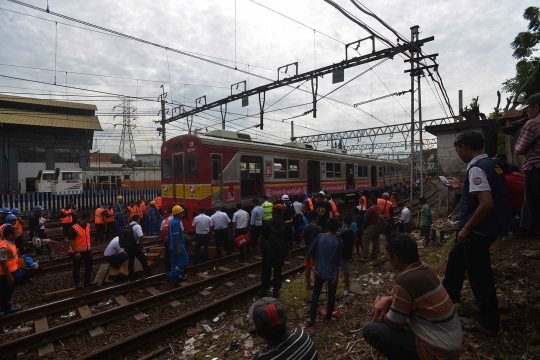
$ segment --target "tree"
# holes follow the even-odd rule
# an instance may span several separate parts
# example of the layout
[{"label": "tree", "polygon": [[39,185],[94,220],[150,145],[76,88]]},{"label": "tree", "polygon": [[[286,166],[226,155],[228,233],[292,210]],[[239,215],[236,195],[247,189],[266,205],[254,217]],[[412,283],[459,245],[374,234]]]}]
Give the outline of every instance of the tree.
[{"label": "tree", "polygon": [[111,158],[110,160],[112,164],[120,164],[126,161],[125,160],[125,159],[120,156],[120,155],[116,155],[112,157]]}]

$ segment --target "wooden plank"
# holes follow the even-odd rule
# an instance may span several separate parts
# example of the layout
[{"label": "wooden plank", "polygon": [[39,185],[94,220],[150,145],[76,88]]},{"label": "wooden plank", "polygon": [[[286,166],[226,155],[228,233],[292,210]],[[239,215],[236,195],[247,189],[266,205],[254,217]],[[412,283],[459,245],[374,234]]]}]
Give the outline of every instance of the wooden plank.
[{"label": "wooden plank", "polygon": [[[126,260],[120,267],[118,275],[120,276],[121,275],[125,277],[129,277],[128,264],[129,260]],[[136,275],[140,274],[144,271],[140,262],[137,258],[135,258],[134,263],[134,274]]]},{"label": "wooden plank", "polygon": [[148,354],[139,358],[138,360],[149,360],[155,358],[155,356],[160,354],[168,350],[169,348],[169,346],[163,346]]},{"label": "wooden plank", "polygon": [[212,276],[207,274],[205,274],[201,272],[202,273],[197,273],[197,275],[205,279],[209,279],[213,277]]},{"label": "wooden plank", "polygon": [[[77,309],[82,319],[88,318],[93,316],[88,306],[86,305],[82,305],[84,306],[79,306]],[[92,328],[91,327],[88,331],[91,337],[94,337],[99,335],[103,335],[104,333],[100,325],[96,327]]]},{"label": "wooden plank", "polygon": [[218,267],[219,270],[227,272],[232,271],[228,268],[224,267]]},{"label": "wooden plank", "polygon": [[[114,297],[115,300],[119,305],[124,306],[130,304],[128,300],[122,295],[118,295]],[[139,312],[132,315],[136,320],[140,320],[146,318],[147,316],[147,315],[141,312]]]},{"label": "wooden plank", "polygon": [[165,247],[163,246],[156,246],[154,247],[148,247],[147,249],[149,253],[165,253]]},{"label": "wooden plank", "polygon": [[158,260],[161,256],[161,254],[160,253],[156,253],[150,252],[146,254],[146,259],[149,260],[154,260],[152,261]]},{"label": "wooden plank", "polygon": [[109,268],[108,278],[111,280],[115,280],[117,277],[120,271],[120,269],[118,268],[111,268],[113,267]]},{"label": "wooden plank", "polygon": [[[38,333],[46,330],[49,328],[47,319],[46,316],[35,319],[34,322],[35,328],[35,332]],[[54,345],[51,343],[47,343],[46,345],[40,346],[38,348],[38,356],[40,357],[55,352]]]},{"label": "wooden plank", "polygon": [[209,296],[210,294],[211,296],[211,292],[206,290],[203,290],[198,293],[205,297]]},{"label": "wooden plank", "polygon": [[95,283],[97,287],[101,287],[108,273],[108,268],[109,270],[110,264],[108,263],[105,263],[101,264],[95,277],[94,282]]}]

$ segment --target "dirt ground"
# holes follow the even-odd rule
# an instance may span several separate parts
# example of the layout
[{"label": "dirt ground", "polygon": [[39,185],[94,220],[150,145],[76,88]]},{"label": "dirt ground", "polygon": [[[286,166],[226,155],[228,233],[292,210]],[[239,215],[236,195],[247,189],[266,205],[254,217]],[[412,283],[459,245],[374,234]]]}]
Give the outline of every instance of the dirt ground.
[{"label": "dirt ground", "polygon": [[[534,260],[521,255],[524,250],[540,250],[540,238],[528,240],[508,241],[498,240],[492,247],[492,260],[500,308],[501,330],[497,337],[489,337],[479,334],[464,333],[461,359],[540,359],[540,260]],[[362,325],[368,320],[368,313],[376,296],[390,294],[396,273],[387,262],[374,268],[371,264],[353,261],[350,268],[351,282],[361,289],[360,293],[343,296],[342,279],[338,288],[336,307],[341,316],[330,323],[317,322],[314,327],[306,327],[311,295],[311,291],[305,289],[305,278],[303,273],[290,277],[284,282],[280,299],[287,309],[289,328],[298,327],[306,328],[315,344],[321,359],[373,359],[384,358],[365,342],[361,334]],[[188,359],[243,359],[250,358],[265,347],[263,340],[255,335],[250,336],[248,332],[252,325],[246,313],[239,308],[227,313],[227,320],[214,330],[212,334],[199,342],[195,348],[196,353],[186,353]],[[454,234],[447,235],[444,243],[425,248],[417,233],[413,232],[418,241],[421,259],[434,268],[441,278],[444,273],[447,255],[453,244]],[[475,300],[467,280],[464,287],[459,315],[473,317],[476,311]],[[385,258],[384,245],[382,240],[380,260]],[[198,333],[195,329],[200,326],[195,325],[187,339]],[[178,353],[175,357],[170,354],[164,358],[186,358]],[[249,304],[237,304],[243,308]],[[238,345],[230,344],[237,339]],[[325,300],[325,295],[321,295],[321,299]]]}]

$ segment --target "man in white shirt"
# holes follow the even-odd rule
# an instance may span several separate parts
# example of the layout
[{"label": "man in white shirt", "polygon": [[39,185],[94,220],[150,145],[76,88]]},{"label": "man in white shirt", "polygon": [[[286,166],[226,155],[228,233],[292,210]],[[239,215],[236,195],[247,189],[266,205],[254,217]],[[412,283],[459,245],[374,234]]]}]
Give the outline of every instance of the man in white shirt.
[{"label": "man in white shirt", "polygon": [[195,264],[199,263],[200,257],[200,247],[204,246],[203,261],[204,262],[208,260],[208,248],[210,240],[211,233],[211,229],[213,225],[211,218],[204,213],[206,212],[205,208],[200,208],[198,216],[194,217],[192,225],[196,230],[196,244],[194,258],[194,262]]},{"label": "man in white shirt", "polygon": [[401,215],[399,219],[399,231],[401,232],[405,232],[409,233],[412,229],[411,218],[410,210],[402,203],[398,204],[398,208],[401,212]]},{"label": "man in white shirt", "polygon": [[141,264],[146,277],[148,277],[152,275],[147,262],[146,257],[143,251],[144,247],[142,239],[144,235],[140,224],[140,219],[139,215],[133,215],[131,223],[129,225],[132,229],[134,237],[136,241],[135,245],[125,249],[128,255],[129,262],[128,263],[128,275],[129,281],[133,281],[137,280],[134,271],[134,263],[136,257]]},{"label": "man in white shirt", "polygon": [[[233,215],[233,219],[232,220],[235,240],[238,236],[243,235],[248,233],[249,218],[249,214],[243,210],[243,204],[238,202],[236,206],[237,210]],[[245,251],[243,245],[239,248],[240,250],[240,260],[243,261],[245,260]]]},{"label": "man in white shirt", "polygon": [[230,255],[231,253],[229,237],[229,225],[231,221],[226,212],[226,208],[216,208],[214,213],[211,218],[213,225],[213,230],[216,240],[216,250],[217,258],[222,258],[221,250],[222,246],[225,249],[226,255]]},{"label": "man in white shirt", "polygon": [[294,196],[294,201],[292,205],[295,212],[295,214],[293,218],[293,225],[295,234],[294,235],[295,240],[297,245],[301,245],[301,238],[300,236],[301,232],[299,228],[300,224],[300,223],[303,219],[303,214],[302,209],[303,211],[303,205],[301,201],[300,200],[300,196]]},{"label": "man in white shirt", "polygon": [[109,263],[112,268],[119,268],[124,261],[128,260],[128,256],[125,252],[123,248],[120,247],[119,242],[119,237],[117,236],[111,240],[104,252],[104,256]]},{"label": "man in white shirt", "polygon": [[[259,234],[263,223],[263,219],[264,211],[263,207],[259,205],[259,199],[252,199],[253,207],[251,214],[250,227],[250,235],[251,239],[255,242],[259,240]],[[251,247],[251,246],[256,247],[256,245],[251,245],[251,241],[245,246],[248,251]]]}]

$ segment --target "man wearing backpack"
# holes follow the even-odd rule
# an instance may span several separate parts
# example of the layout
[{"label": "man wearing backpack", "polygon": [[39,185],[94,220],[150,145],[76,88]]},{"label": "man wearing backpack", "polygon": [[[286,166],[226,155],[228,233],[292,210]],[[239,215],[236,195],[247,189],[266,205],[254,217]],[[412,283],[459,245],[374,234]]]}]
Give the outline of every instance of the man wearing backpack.
[{"label": "man wearing backpack", "polygon": [[258,253],[262,258],[262,266],[261,287],[257,295],[262,298],[267,296],[268,288],[270,284],[270,278],[272,274],[272,269],[274,270],[273,293],[273,298],[278,298],[281,286],[281,271],[287,250],[287,245],[292,239],[292,234],[291,229],[292,223],[284,221],[282,218],[284,207],[281,203],[273,206],[273,219],[264,222],[260,232],[258,246]]},{"label": "man wearing backpack", "polygon": [[376,226],[379,220],[379,211],[376,198],[370,198],[368,201],[368,205],[369,207],[364,217],[364,222],[362,226],[363,230],[362,241],[363,245],[362,247],[363,257],[359,260],[365,262],[369,260],[369,251],[370,243],[374,242],[373,245],[371,255],[371,259],[376,259],[380,249],[380,235],[376,228]]},{"label": "man wearing backpack", "polygon": [[125,249],[128,255],[128,277],[131,282],[137,280],[134,271],[134,263],[136,257],[141,264],[144,272],[147,277],[151,276],[151,274],[143,249],[144,248],[142,240],[143,234],[142,228],[139,223],[141,221],[138,214],[132,216],[132,221],[128,226],[121,229],[119,235],[119,243],[121,247]]}]

